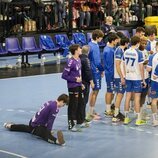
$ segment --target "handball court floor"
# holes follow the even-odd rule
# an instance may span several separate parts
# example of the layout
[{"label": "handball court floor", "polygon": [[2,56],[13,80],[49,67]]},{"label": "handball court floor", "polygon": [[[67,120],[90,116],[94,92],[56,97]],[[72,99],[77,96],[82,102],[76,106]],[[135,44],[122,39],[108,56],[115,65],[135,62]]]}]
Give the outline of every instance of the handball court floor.
[{"label": "handball court floor", "polygon": [[110,119],[104,117],[103,113],[105,109],[104,96],[106,86],[104,78],[102,84],[102,88],[99,94],[96,105],[96,109],[102,116],[102,120],[92,122],[89,128],[83,129],[83,131],[79,133],[74,133],[67,130],[67,106],[61,109],[57,117],[53,128],[56,136],[56,130],[62,130],[66,141],[66,145],[62,147],[48,143],[30,134],[18,132],[10,132],[3,127],[4,122],[24,123],[28,124],[29,120],[42,105],[46,101],[57,98],[58,95],[62,93],[67,93],[66,83],[67,82],[61,79],[61,73],[52,73],[50,74],[46,74],[31,76],[7,78],[0,79],[0,158],[70,158],[117,158],[136,158],[158,158],[158,127],[151,127],[150,122],[146,126],[136,127],[133,120],[128,126],[120,125],[113,125]]}]

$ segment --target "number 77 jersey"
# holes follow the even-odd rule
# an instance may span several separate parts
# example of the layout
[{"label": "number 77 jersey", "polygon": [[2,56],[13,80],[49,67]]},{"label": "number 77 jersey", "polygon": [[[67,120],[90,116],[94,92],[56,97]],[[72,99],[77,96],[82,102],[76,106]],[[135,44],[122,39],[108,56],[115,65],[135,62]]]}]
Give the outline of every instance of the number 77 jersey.
[{"label": "number 77 jersey", "polygon": [[143,64],[144,60],[142,52],[132,48],[127,49],[124,53],[123,60],[125,67],[125,76],[126,80],[142,80],[140,69],[140,64]]}]

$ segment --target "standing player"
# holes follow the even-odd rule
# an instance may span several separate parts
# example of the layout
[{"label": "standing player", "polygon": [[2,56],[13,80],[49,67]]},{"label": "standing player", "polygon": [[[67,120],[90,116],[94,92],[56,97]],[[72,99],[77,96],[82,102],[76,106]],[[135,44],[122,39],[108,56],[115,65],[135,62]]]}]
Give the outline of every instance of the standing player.
[{"label": "standing player", "polygon": [[137,27],[136,30],[135,36],[137,36],[141,38],[142,37],[145,35],[145,29],[142,27]]},{"label": "standing player", "polygon": [[148,61],[149,55],[147,50],[146,49],[147,41],[147,37],[143,36],[144,37],[141,37],[140,45],[139,47],[139,51],[141,51],[143,53],[144,63],[143,62],[144,66],[144,76],[146,84],[147,84],[145,88],[142,89],[141,98],[140,105],[140,109],[141,117],[142,119],[146,119],[144,115],[143,117],[143,106],[145,102],[148,91],[149,86],[148,88],[149,76],[149,74],[147,70],[146,69]]},{"label": "standing player", "polygon": [[83,109],[85,108],[84,101],[84,97],[82,88],[82,84],[81,67],[81,61],[79,57],[80,54],[81,56],[81,50],[80,45],[76,44],[74,44],[70,46],[69,49],[72,55],[72,58],[69,59],[65,68],[62,74],[62,78],[68,81],[67,82],[67,83],[69,95],[69,99],[68,114],[68,129],[74,132],[80,131],[80,126],[84,121]]},{"label": "standing player", "polygon": [[[151,106],[152,110],[153,126],[158,126],[157,113],[157,103],[158,99],[157,101],[158,97],[158,76],[157,78],[158,74],[158,53],[156,53],[152,55],[149,58],[149,62],[147,68],[147,69],[150,73],[151,70],[151,89],[150,96],[152,99],[152,100]],[[156,51],[158,51],[158,41],[156,44]]]},{"label": "standing player", "polygon": [[120,116],[119,110],[120,112],[120,107],[122,99],[124,95],[125,89],[125,75],[122,73],[124,72],[123,69],[123,56],[124,50],[128,47],[129,41],[130,40],[126,37],[125,37],[120,40],[120,46],[116,49],[114,57],[114,79],[116,80],[114,80],[116,96],[115,104],[115,108],[114,115],[112,119],[112,122],[115,122],[124,121],[124,116],[123,118],[121,114]]},{"label": "standing player", "polygon": [[6,123],[3,126],[11,131],[15,131],[31,133],[34,135],[41,137],[41,138],[50,143],[62,145],[65,143],[62,132],[60,131],[57,132],[57,138],[54,137],[51,132],[55,118],[59,111],[59,108],[63,107],[66,104],[68,104],[69,99],[67,95],[65,94],[61,94],[56,101],[49,101],[45,103],[44,104],[32,119],[30,120],[29,125],[20,124]]},{"label": "standing player", "polygon": [[146,48],[147,50],[148,52],[149,50],[149,54],[157,53],[156,52],[156,48],[155,50],[156,46],[156,42],[155,38],[156,40],[155,34],[155,30],[154,29],[150,29],[147,34],[148,39]]},{"label": "standing player", "polygon": [[103,53],[104,67],[106,80],[107,86],[107,91],[105,95],[106,108],[105,115],[108,117],[112,117],[113,113],[111,111],[111,105],[114,95],[114,56],[115,46],[117,45],[119,37],[114,33],[110,33],[112,34],[109,34],[108,39],[108,43],[106,47],[104,48]]},{"label": "standing player", "polygon": [[94,84],[91,70],[90,63],[88,56],[90,48],[88,45],[86,45],[82,47],[82,54],[80,56],[82,69],[81,67],[82,81],[82,83],[84,86],[85,87],[83,91],[84,93],[84,104],[85,106],[83,110],[84,119],[86,116],[86,104],[88,103],[89,95],[90,85],[92,89],[94,88]]},{"label": "standing player", "polygon": [[101,79],[103,76],[103,71],[104,71],[103,67],[101,63],[100,50],[98,43],[99,42],[102,40],[104,35],[102,31],[97,29],[92,32],[92,41],[88,44],[90,48],[89,57],[90,62],[91,66],[92,73],[94,85],[95,85],[91,92],[89,100],[89,112],[87,118],[87,120],[92,120],[93,118],[96,119],[100,119],[100,118],[96,113],[95,115],[94,109],[95,105],[99,90],[101,89]]},{"label": "standing player", "polygon": [[124,61],[124,65],[126,84],[126,90],[125,109],[125,117],[124,124],[129,124],[130,120],[129,115],[129,108],[132,92],[134,93],[134,99],[135,111],[137,115],[136,123],[134,124],[138,125],[141,125],[146,123],[145,121],[141,120],[140,109],[140,98],[142,90],[142,86],[145,87],[146,87],[145,79],[144,78],[144,68],[143,63],[144,61],[142,52],[136,50],[139,46],[140,42],[140,38],[136,36],[133,36],[131,39],[131,47],[125,51],[123,59]]}]

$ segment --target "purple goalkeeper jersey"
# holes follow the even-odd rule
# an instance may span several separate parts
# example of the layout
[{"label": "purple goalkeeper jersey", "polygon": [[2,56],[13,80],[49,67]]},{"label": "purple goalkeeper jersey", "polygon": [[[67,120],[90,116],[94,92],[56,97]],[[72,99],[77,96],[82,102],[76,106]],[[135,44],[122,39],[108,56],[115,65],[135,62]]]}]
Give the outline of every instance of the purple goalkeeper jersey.
[{"label": "purple goalkeeper jersey", "polygon": [[81,77],[81,62],[80,58],[76,59],[74,59],[73,57],[69,59],[65,68],[64,69],[63,73],[62,74],[62,78],[66,80],[67,80],[67,84],[68,88],[74,88],[80,86],[81,86],[82,83],[80,82],[81,83],[76,82],[76,78],[79,77]]},{"label": "purple goalkeeper jersey", "polygon": [[35,127],[41,125],[47,127],[48,130],[51,130],[55,119],[57,114],[59,111],[58,107],[57,106],[57,102],[55,101],[49,101],[45,103],[44,104],[40,109],[34,116],[30,121],[30,125],[33,127]]}]

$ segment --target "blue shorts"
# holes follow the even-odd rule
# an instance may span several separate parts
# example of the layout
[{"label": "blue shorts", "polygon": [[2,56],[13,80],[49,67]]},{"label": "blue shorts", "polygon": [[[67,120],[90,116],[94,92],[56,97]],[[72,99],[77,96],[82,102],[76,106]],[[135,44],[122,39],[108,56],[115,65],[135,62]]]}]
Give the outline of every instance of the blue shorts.
[{"label": "blue shorts", "polygon": [[93,81],[95,85],[96,86],[92,89],[94,90],[100,90],[101,88],[101,73],[100,72],[98,73],[93,73]]},{"label": "blue shorts", "polygon": [[152,81],[151,80],[151,85],[150,96],[152,99],[157,98],[158,98],[158,82]]},{"label": "blue shorts", "polygon": [[114,92],[114,79],[110,79],[112,80],[106,80],[107,86],[107,92],[112,93]]},{"label": "blue shorts", "polygon": [[141,93],[142,91],[142,80],[133,80],[135,81],[131,80],[126,80],[126,92],[130,92]]},{"label": "blue shorts", "polygon": [[147,85],[146,88],[142,88],[142,92],[145,92],[143,93],[148,92],[149,84],[149,79],[145,79],[146,85]]},{"label": "blue shorts", "polygon": [[119,78],[115,78],[114,83],[115,87],[115,91],[116,93],[120,93],[124,94],[125,92],[125,85],[124,87],[121,83],[121,79]]}]

